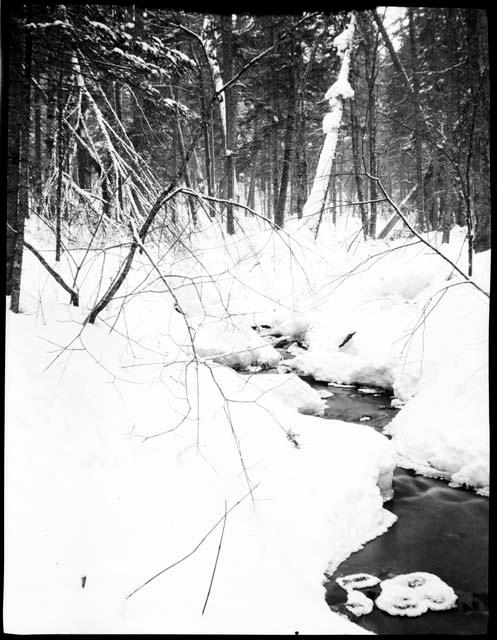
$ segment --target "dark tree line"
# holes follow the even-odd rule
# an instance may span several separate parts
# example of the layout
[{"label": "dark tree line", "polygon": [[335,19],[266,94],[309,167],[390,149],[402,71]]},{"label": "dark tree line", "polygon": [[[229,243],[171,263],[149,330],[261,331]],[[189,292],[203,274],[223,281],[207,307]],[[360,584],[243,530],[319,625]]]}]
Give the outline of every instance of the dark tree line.
[{"label": "dark tree line", "polygon": [[[288,216],[301,216],[313,179],[322,142],[323,97],[336,76],[340,63],[332,42],[347,22],[346,12],[284,15],[213,15],[131,5],[20,4],[3,11],[9,34],[5,68],[8,76],[8,118],[6,130],[7,295],[11,295],[11,309],[18,311],[25,219],[32,215],[40,216],[53,230],[57,261],[64,250],[64,229],[82,226],[103,231],[128,227],[130,219],[140,228],[165,188],[182,186],[191,192],[185,201],[192,225],[200,215],[222,216],[230,235],[243,225],[243,214],[236,201],[260,212],[282,228]],[[327,190],[324,214],[329,210],[335,221],[347,203],[362,221],[364,239],[386,235],[378,216],[395,215],[381,199],[373,175],[381,178],[393,198],[412,214],[418,231],[441,230],[447,242],[454,223],[467,227],[470,249],[485,250],[490,244],[489,79],[486,11],[466,8],[409,8],[399,30],[399,44],[394,47],[385,29],[382,15],[374,10],[358,12],[350,76],[355,95],[348,100]],[[155,213],[170,228],[177,224],[177,198],[165,198]],[[211,199],[208,209],[192,192],[206,193]]]}]

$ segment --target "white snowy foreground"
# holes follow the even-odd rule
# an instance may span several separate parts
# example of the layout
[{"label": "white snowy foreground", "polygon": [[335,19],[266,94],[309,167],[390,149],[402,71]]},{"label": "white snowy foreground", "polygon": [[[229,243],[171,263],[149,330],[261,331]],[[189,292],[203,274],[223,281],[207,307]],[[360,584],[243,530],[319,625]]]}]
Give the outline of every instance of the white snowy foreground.
[{"label": "white snowy foreground", "polygon": [[[488,436],[485,344],[488,303],[467,285],[453,286],[403,352],[397,346],[448,273],[440,258],[426,257],[419,246],[393,251],[381,262],[371,260],[345,281],[340,275],[392,244],[370,243],[345,251],[357,229],[324,227],[315,245],[309,232],[290,223],[289,234],[264,231],[249,217],[242,222],[251,233],[234,237],[226,248],[215,225],[193,236],[194,259],[188,251],[150,248],[150,254],[174,291],[181,310],[144,253],[139,255],[122,291],[93,325],[81,326],[86,313],[108,284],[126,248],[90,253],[78,276],[82,307],[68,307],[67,297],[31,254],[25,252],[20,316],[7,312],[6,367],[6,466],[5,631],[12,633],[368,633],[327,608],[322,583],[325,570],[332,571],[351,553],[392,525],[396,517],[384,509],[378,483],[390,475],[398,455],[415,469],[423,465],[485,491],[488,486]],[[309,350],[297,356],[298,367],[328,381],[391,385],[399,400],[407,403],[391,425],[392,441],[367,426],[318,418],[322,404],[317,394],[290,374],[275,375],[242,375],[225,366],[276,365],[280,355],[251,328],[253,324],[277,325],[309,342]],[[70,281],[86,252],[76,249],[56,267]],[[40,249],[51,245],[33,226],[31,240]],[[451,251],[459,252],[462,237],[455,233]],[[342,350],[337,345],[353,330],[356,334]],[[419,337],[424,335],[424,355],[421,372]],[[167,567],[172,567],[136,592],[145,582]],[[486,258],[477,255],[478,270]],[[53,264],[53,251],[43,254]]]}]

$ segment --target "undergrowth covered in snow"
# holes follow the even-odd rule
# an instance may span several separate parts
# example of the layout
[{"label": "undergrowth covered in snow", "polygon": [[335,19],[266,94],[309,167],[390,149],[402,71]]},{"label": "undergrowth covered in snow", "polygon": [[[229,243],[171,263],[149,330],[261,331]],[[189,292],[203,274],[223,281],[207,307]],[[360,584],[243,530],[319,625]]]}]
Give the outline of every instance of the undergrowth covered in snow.
[{"label": "undergrowth covered in snow", "polygon": [[[54,267],[80,290],[81,307],[69,306],[67,296],[31,253],[25,252],[20,315],[7,314],[6,393],[6,630],[17,633],[229,633],[357,633],[357,626],[331,612],[324,601],[323,575],[393,523],[396,517],[383,508],[378,479],[389,474],[396,463],[488,491],[487,338],[488,300],[415,239],[361,243],[357,218],[343,219],[337,227],[324,220],[317,241],[299,220],[290,220],[285,231],[275,232],[253,217],[242,219],[244,232],[228,238],[215,218],[167,242],[150,241],[137,256],[122,288],[92,326],[82,321],[105,290],[127,252],[129,237],[104,238],[87,251],[81,237]],[[403,408],[388,427],[392,441],[366,426],[323,420],[319,395],[293,374],[248,376],[237,369],[277,367],[282,355],[253,328],[270,325],[270,332],[298,339],[303,345],[286,364],[317,379],[341,383],[356,382],[390,388]],[[53,242],[47,230],[30,219],[27,236],[53,266]],[[464,232],[455,230],[450,245],[438,246],[464,269]],[[480,286],[488,286],[489,253],[476,256],[475,269]]]}]

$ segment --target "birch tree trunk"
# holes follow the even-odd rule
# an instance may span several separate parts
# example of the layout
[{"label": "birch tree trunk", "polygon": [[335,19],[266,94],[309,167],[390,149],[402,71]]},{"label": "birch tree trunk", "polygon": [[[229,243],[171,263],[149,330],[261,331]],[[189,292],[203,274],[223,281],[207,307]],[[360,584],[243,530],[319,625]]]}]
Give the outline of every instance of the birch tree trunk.
[{"label": "birch tree trunk", "polygon": [[354,93],[348,81],[353,38],[355,31],[356,18],[352,13],[348,26],[340,35],[335,38],[334,43],[341,61],[341,66],[337,79],[329,89],[325,96],[329,103],[329,111],[325,115],[323,121],[323,127],[326,137],[321,151],[311,192],[305,205],[303,215],[308,216],[319,215],[326,196],[329,177],[336,148],[342,117],[344,99],[353,97]]}]

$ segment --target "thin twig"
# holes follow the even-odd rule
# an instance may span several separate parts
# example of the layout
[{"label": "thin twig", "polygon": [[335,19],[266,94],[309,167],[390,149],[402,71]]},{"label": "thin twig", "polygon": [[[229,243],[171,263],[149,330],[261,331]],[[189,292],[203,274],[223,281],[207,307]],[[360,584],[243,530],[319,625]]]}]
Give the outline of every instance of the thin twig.
[{"label": "thin twig", "polygon": [[180,559],[173,563],[150,578],[141,585],[128,594],[125,599],[128,599],[140,590],[158,577],[179,564],[193,555],[208,537],[217,527],[221,522],[226,520],[227,514],[233,510],[261,484],[259,483],[254,487],[227,510],[225,512],[209,530],[203,537],[193,550]]},{"label": "thin twig", "polygon": [[222,544],[225,529],[227,514],[227,503],[225,499],[225,512],[223,521],[223,525],[218,548],[209,586],[207,594],[202,611],[202,615],[204,615],[208,600],[210,595],[215,574]]}]

